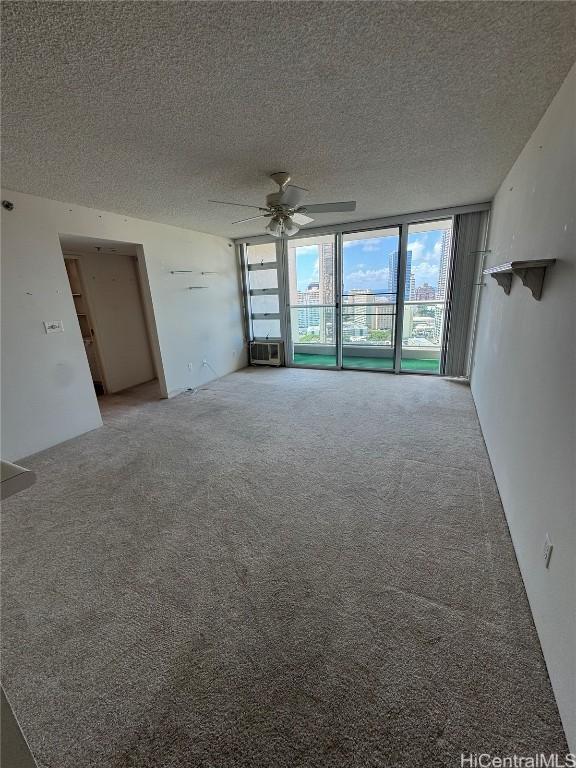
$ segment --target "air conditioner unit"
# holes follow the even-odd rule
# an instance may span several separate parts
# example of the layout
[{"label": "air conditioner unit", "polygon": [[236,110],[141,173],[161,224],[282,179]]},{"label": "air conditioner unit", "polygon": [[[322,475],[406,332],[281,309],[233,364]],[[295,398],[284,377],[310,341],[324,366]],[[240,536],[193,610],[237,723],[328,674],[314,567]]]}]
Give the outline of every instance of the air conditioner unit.
[{"label": "air conditioner unit", "polygon": [[250,358],[251,364],[256,365],[281,366],[283,361],[283,342],[267,342],[253,341],[250,346]]}]

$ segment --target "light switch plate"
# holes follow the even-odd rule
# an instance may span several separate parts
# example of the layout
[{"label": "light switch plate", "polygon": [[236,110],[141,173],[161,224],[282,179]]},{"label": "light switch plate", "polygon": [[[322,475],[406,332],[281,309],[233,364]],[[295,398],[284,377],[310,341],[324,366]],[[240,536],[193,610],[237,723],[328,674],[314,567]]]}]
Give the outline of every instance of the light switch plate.
[{"label": "light switch plate", "polygon": [[63,332],[64,328],[63,327],[63,322],[60,320],[53,321],[44,321],[44,326],[46,334],[52,333]]}]

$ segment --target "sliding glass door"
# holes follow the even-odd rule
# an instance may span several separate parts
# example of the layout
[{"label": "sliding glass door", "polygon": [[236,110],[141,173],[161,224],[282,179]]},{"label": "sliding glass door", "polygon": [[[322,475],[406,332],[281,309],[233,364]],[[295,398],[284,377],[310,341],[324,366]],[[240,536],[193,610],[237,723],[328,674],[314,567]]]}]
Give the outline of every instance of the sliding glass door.
[{"label": "sliding glass door", "polygon": [[290,313],[291,355],[292,364],[299,366],[330,368],[337,368],[337,323],[336,300],[337,291],[336,256],[336,241],[334,235],[328,235],[287,240],[288,296]]},{"label": "sliding glass door", "polygon": [[442,369],[444,341],[451,267],[452,219],[408,225],[407,238],[403,319],[402,325],[401,372],[440,373]]},{"label": "sliding glass door", "polygon": [[395,227],[373,231],[343,234],[342,251],[342,292],[341,315],[342,367],[369,370],[394,370],[399,252],[399,229]]}]

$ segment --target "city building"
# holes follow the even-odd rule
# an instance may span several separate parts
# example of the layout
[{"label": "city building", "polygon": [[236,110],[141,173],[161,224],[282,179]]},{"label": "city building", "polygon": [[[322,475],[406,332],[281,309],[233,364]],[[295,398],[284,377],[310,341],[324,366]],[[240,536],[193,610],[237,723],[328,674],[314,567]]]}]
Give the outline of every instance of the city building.
[{"label": "city building", "polygon": [[436,299],[445,300],[447,297],[447,289],[450,260],[452,229],[448,229],[443,232],[441,243],[441,251],[439,273],[436,295]]},{"label": "city building", "polygon": [[419,301],[423,301],[434,300],[436,297],[436,290],[426,282],[424,282],[423,285],[416,287],[414,291],[414,300]]},{"label": "city building", "polygon": [[320,341],[323,343],[334,343],[334,311],[331,307],[335,304],[335,263],[334,246],[332,242],[321,242],[319,245],[319,258],[318,262],[319,278],[319,303],[324,306],[321,311],[319,320],[320,324]]},{"label": "city building", "polygon": [[412,272],[410,275],[410,280],[409,297],[411,301],[415,298],[416,286],[415,276]]},{"label": "city building", "polygon": [[[388,292],[391,294],[396,294],[398,282],[398,252],[391,252],[388,257],[388,272],[389,276],[388,281]],[[406,301],[410,300],[411,293],[412,261],[412,250],[407,250],[406,267],[406,280],[404,294],[404,298]]]},{"label": "city building", "polygon": [[304,334],[315,334],[320,335],[321,310],[319,307],[320,302],[319,283],[310,283],[305,291],[298,291],[297,294],[298,309],[297,307],[298,327],[299,331]]},{"label": "city building", "polygon": [[321,242],[319,245],[319,281],[320,303],[326,305],[333,305],[335,298],[334,273],[335,266],[334,251],[333,242]]}]

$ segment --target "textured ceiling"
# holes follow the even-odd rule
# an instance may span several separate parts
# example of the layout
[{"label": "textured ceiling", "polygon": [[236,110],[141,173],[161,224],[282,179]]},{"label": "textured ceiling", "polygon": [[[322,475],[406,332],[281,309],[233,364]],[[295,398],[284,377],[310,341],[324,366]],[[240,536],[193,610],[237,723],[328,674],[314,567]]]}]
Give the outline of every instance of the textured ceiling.
[{"label": "textured ceiling", "polygon": [[260,204],[274,187],[266,175],[275,170],[290,170],[296,183],[311,190],[307,202],[357,199],[356,213],[317,217],[317,222],[335,223],[490,199],[576,59],[575,4],[570,2],[111,2],[3,2],[3,180],[6,188],[204,231],[238,237],[263,231],[261,224],[231,225],[245,211],[207,203],[213,197]]}]

